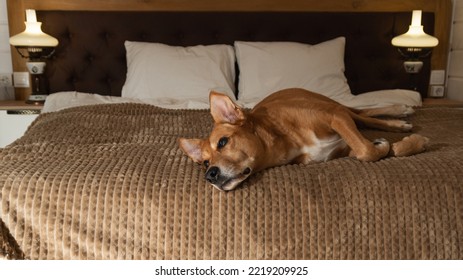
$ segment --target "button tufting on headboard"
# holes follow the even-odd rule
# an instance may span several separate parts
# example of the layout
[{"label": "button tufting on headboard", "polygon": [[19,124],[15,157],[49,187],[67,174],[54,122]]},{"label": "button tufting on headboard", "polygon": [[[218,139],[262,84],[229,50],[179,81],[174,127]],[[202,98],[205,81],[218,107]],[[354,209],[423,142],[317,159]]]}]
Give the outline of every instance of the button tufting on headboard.
[{"label": "button tufting on headboard", "polygon": [[[48,63],[47,72],[52,92],[72,90],[110,95],[120,95],[127,71],[124,40],[154,42],[183,46],[203,44],[233,44],[234,40],[251,41],[293,41],[314,44],[340,36],[346,36],[346,51],[345,55],[346,75],[353,94],[374,90],[396,88],[406,88],[410,86],[409,76],[403,70],[402,59],[397,51],[390,43],[392,37],[407,30],[410,20],[410,13],[382,13],[266,12],[98,12],[76,11],[38,11],[38,19],[43,22],[43,30],[59,39],[60,43],[53,58]],[[419,77],[419,88],[422,93],[426,92],[430,72],[429,59],[427,57],[423,71]],[[433,34],[434,15],[430,13],[423,13],[423,23],[428,33]]]}]

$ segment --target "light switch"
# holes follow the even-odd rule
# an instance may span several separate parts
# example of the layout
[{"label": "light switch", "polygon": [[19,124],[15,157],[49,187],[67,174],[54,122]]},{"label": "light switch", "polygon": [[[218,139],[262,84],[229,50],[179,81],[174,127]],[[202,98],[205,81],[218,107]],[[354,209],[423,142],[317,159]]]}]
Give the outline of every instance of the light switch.
[{"label": "light switch", "polygon": [[430,85],[444,85],[445,81],[445,70],[432,70],[431,72],[430,81]]},{"label": "light switch", "polygon": [[21,88],[27,88],[30,86],[29,83],[29,73],[27,72],[15,72],[13,73],[14,87]]}]

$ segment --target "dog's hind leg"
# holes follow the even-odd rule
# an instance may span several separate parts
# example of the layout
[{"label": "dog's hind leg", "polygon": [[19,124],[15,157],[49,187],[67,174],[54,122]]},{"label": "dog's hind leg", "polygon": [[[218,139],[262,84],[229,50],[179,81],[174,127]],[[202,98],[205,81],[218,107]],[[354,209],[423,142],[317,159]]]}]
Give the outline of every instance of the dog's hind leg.
[{"label": "dog's hind leg", "polygon": [[335,115],[332,119],[331,124],[332,129],[337,132],[351,149],[349,156],[355,157],[360,160],[365,161],[374,161],[378,160],[387,156],[390,150],[390,145],[388,141],[384,139],[377,139],[372,143],[361,134],[358,129],[354,121],[351,117],[349,113],[346,112]]},{"label": "dog's hind leg", "polygon": [[426,150],[426,146],[427,146],[430,140],[426,137],[422,136],[418,134],[412,134],[412,135],[405,137],[400,141],[393,144],[390,153],[393,156],[399,157],[402,156],[408,156],[420,153]]},{"label": "dog's hind leg", "polygon": [[404,105],[393,105],[389,106],[377,108],[365,109],[359,109],[349,108],[349,109],[357,114],[357,115],[369,117],[387,116],[396,117],[405,117],[410,115],[414,113],[414,109],[410,106]]},{"label": "dog's hind leg", "polygon": [[[429,139],[425,137],[418,134],[412,134],[393,144],[389,155],[400,157],[401,156],[408,156],[419,153],[423,152],[428,144]],[[396,119],[388,120],[378,119],[370,117],[364,116],[359,115],[354,112],[350,111],[351,117],[357,122],[359,122],[365,126],[379,129],[387,131],[403,132],[407,132],[411,130],[412,126],[409,122],[402,120],[394,120]]]},{"label": "dog's hind leg", "polygon": [[354,112],[350,112],[351,117],[358,123],[371,128],[374,128],[386,131],[399,132],[410,132],[413,127],[413,125],[407,121],[403,120],[393,119],[378,119],[371,117],[359,115]]}]

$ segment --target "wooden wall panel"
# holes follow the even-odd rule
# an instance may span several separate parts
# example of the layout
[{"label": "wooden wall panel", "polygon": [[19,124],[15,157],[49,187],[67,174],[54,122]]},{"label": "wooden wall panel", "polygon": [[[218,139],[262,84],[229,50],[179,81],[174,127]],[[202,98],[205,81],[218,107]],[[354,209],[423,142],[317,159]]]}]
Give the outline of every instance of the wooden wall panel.
[{"label": "wooden wall panel", "polygon": [[[77,10],[132,11],[325,11],[340,12],[409,11],[416,9],[435,13],[436,24],[435,29],[435,36],[439,38],[439,45],[434,49],[431,64],[431,69],[446,69],[448,56],[452,8],[451,0],[361,0],[290,0],[185,0],[78,0],[7,0],[10,34],[16,34],[24,30],[24,10],[28,8],[39,10]],[[16,55],[16,51],[12,50],[13,67],[14,71],[26,71],[25,61]],[[24,99],[24,92],[17,92],[17,98]]]},{"label": "wooden wall panel", "polygon": [[351,1],[345,0],[326,0],[324,1],[316,0],[210,0],[134,0],[43,0],[39,1],[33,0],[22,0],[25,6],[38,9],[87,10],[159,10],[167,11],[169,10],[176,11],[299,11],[399,11],[410,10],[418,8],[428,11],[434,11],[436,1],[430,0],[409,0],[405,1],[401,0],[355,0]]}]

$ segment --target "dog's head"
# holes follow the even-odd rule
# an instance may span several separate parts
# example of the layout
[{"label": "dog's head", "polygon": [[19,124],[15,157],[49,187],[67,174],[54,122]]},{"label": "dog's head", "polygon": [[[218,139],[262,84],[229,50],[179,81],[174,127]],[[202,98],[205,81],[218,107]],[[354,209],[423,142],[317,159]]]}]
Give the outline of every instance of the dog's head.
[{"label": "dog's head", "polygon": [[180,138],[179,141],[180,148],[192,159],[196,162],[204,165],[206,169],[205,177],[207,181],[220,190],[229,191],[235,188],[253,173],[258,171],[258,155],[262,153],[263,146],[259,138],[255,133],[252,122],[248,120],[245,112],[238,106],[226,95],[214,92],[210,92],[210,111],[214,121],[214,127],[209,137],[205,139],[190,139]]}]

